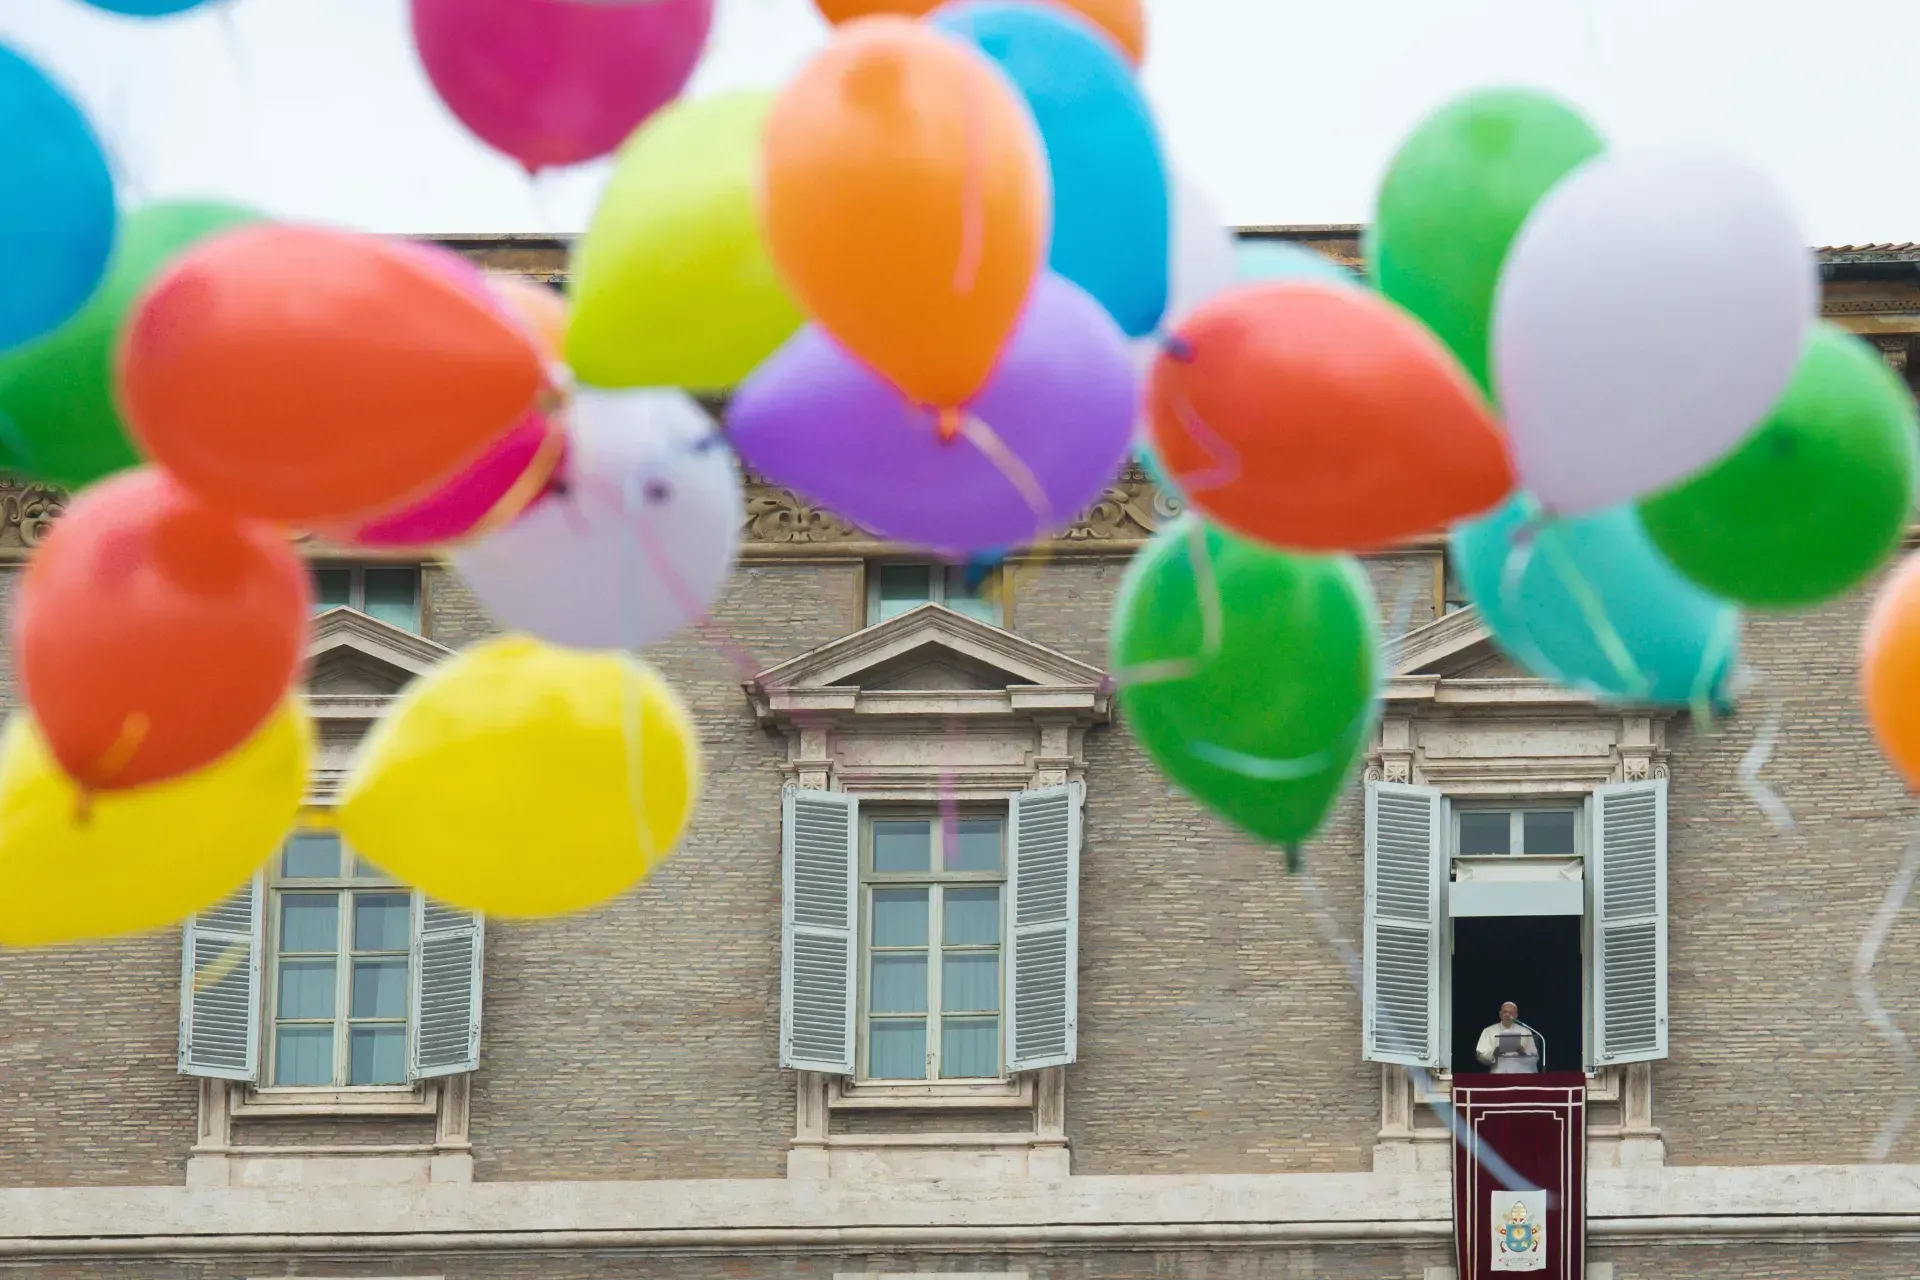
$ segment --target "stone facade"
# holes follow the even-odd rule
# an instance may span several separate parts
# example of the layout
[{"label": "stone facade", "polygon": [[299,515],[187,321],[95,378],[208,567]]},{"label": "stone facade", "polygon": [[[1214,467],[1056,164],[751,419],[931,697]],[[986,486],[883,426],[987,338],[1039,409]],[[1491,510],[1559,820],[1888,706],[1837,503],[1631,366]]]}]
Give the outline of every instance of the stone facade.
[{"label": "stone facade", "polygon": [[[601,910],[559,922],[488,924],[481,1069],[433,1099],[282,1115],[175,1073],[179,932],[84,948],[0,954],[0,1184],[0,1266],[74,1277],[658,1277],[822,1280],[857,1275],[1025,1273],[1029,1280],[1432,1276],[1448,1264],[1444,1150],[1403,1072],[1360,1061],[1358,996],[1337,947],[1362,938],[1363,804],[1356,784],[1292,877],[1276,854],[1210,819],[1163,779],[1098,693],[1057,741],[1036,728],[1034,768],[1085,779],[1076,1062],[1013,1086],[1014,1094],[870,1106],[825,1079],[779,1070],[781,789],[813,757],[756,677],[818,654],[864,627],[869,562],[898,553],[783,490],[752,484],[742,562],[711,624],[648,654],[692,706],[709,767],[707,791],[682,851],[640,889]],[[1746,653],[1765,680],[1736,720],[1711,726],[1597,709],[1522,679],[1448,603],[1442,550],[1429,541],[1368,560],[1383,618],[1404,633],[1370,778],[1484,778],[1493,795],[1554,775],[1670,779],[1670,1057],[1596,1082],[1596,1123],[1612,1128],[1593,1171],[1592,1256],[1619,1277],[1908,1277],[1920,1228],[1920,1125],[1874,1167],[1865,1153],[1893,1108],[1920,1088],[1859,1016],[1854,955],[1920,814],[1872,748],[1854,694],[1856,643],[1867,593],[1807,616],[1751,620]],[[978,661],[1040,663],[1065,683],[1104,665],[1108,617],[1129,556],[1177,509],[1132,471],[1064,535],[1012,559],[1002,574],[1008,645]],[[964,1145],[1059,1150],[1062,1162],[942,1181],[870,1175],[887,1166],[798,1159],[833,1136],[880,1151],[929,1132]],[[451,571],[425,566],[424,646],[362,628],[350,669],[316,656],[316,684],[352,690],[366,663],[460,647],[493,626]],[[1920,325],[1920,289],[1839,254],[1828,270],[1834,317],[1874,338],[1897,366]],[[0,612],[60,495],[17,485],[0,493]],[[1920,1030],[1920,937],[1907,914],[1875,968],[1880,991],[1903,1026]],[[1741,783],[1742,759],[1777,707],[1778,742],[1761,773],[1793,810],[1793,829],[1777,829]],[[463,246],[496,266],[556,278],[558,244],[496,241]],[[189,1190],[190,1162],[213,1143],[220,1175]],[[1350,261],[1351,230],[1297,236]],[[1464,759],[1503,733],[1528,744],[1505,757]],[[966,626],[939,621],[934,640],[968,649]],[[1440,687],[1472,694],[1465,706],[1435,701]],[[15,696],[1,647],[0,696]]]}]

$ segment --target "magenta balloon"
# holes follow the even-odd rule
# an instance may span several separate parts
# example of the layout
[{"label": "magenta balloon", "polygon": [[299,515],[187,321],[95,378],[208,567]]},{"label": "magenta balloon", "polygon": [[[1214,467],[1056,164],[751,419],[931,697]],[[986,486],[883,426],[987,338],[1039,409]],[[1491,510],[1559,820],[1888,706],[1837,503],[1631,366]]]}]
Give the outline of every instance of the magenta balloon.
[{"label": "magenta balloon", "polygon": [[967,407],[968,424],[954,440],[942,440],[932,411],[910,404],[898,391],[810,325],[767,361],[738,392],[729,411],[729,437],[747,466],[777,484],[791,487],[877,535],[943,552],[987,552],[1024,544],[1064,526],[1100,495],[1122,466],[1130,447],[1138,395],[1124,337],[1104,309],[1086,292],[1055,274],[1043,274],[999,366],[979,397]]},{"label": "magenta balloon", "polygon": [[624,4],[580,3],[575,0],[411,0],[412,30],[421,61],[444,103],[472,132],[493,147],[519,160],[529,171],[580,163],[612,152],[644,120],[682,91],[699,59],[711,25],[713,0],[659,0]]}]

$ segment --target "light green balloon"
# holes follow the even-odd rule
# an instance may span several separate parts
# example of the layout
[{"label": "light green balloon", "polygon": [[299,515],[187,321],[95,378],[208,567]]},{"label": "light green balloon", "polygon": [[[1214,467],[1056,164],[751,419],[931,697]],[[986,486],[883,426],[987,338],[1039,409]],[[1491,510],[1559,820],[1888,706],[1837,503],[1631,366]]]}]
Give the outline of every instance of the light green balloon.
[{"label": "light green balloon", "polygon": [[677,387],[700,392],[722,392],[738,384],[800,327],[804,316],[779,278],[766,247],[756,212],[755,187],[761,135],[774,98],[767,92],[739,92],[675,103],[656,115],[625,143],[588,231],[574,248],[571,264],[571,316],[566,341],[566,359],[581,382],[598,387]]}]

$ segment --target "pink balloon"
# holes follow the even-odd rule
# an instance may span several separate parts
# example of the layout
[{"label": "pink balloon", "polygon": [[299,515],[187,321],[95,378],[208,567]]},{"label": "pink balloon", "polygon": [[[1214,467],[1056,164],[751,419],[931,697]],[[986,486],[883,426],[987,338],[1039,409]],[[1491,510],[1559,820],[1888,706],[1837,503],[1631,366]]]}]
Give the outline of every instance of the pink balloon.
[{"label": "pink balloon", "polygon": [[365,525],[346,540],[351,545],[370,548],[426,547],[480,535],[506,525],[524,511],[546,488],[564,464],[565,438],[542,414],[532,412],[473,465],[418,504]]},{"label": "pink balloon", "polygon": [[576,0],[411,0],[413,34],[423,65],[444,102],[475,135],[532,170],[576,164],[610,153],[645,119],[680,93],[699,59],[711,25],[713,0],[648,0],[644,3],[581,3]]}]

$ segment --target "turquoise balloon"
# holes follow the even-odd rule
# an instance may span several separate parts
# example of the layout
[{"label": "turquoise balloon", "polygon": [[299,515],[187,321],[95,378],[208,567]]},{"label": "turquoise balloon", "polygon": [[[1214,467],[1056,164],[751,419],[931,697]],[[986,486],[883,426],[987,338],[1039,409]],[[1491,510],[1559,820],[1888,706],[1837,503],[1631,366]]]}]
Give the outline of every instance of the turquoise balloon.
[{"label": "turquoise balloon", "polygon": [[206,0],[86,0],[95,7],[128,16],[145,17],[166,16],[186,11],[202,4]]},{"label": "turquoise balloon", "polygon": [[1539,523],[1537,503],[1522,494],[1486,517],[1454,526],[1449,546],[1459,577],[1502,649],[1538,676],[1606,699],[1673,706],[1730,705],[1729,681],[1738,664],[1740,610],[1689,582],[1659,554],[1631,503],[1582,516]]},{"label": "turquoise balloon", "polygon": [[1241,284],[1299,280],[1314,280],[1343,285],[1359,285],[1362,281],[1355,273],[1324,255],[1285,241],[1250,239],[1240,239],[1236,247],[1236,279]]}]

